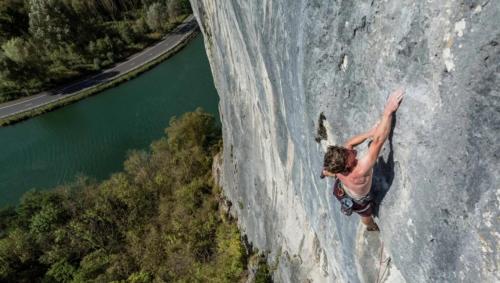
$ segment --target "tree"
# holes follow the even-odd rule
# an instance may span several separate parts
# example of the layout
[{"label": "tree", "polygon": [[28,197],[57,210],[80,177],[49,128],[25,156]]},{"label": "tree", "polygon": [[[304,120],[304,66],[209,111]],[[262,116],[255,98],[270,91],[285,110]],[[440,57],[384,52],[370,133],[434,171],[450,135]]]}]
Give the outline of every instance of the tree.
[{"label": "tree", "polygon": [[32,84],[34,80],[39,80],[46,69],[45,65],[43,63],[42,58],[33,43],[22,38],[15,37],[8,41],[1,46],[0,57],[0,77],[4,80],[2,85],[13,85],[26,87],[28,84]]},{"label": "tree", "polygon": [[194,147],[201,147],[206,150],[216,142],[220,137],[220,131],[215,123],[214,117],[198,108],[196,111],[186,113],[179,119],[173,117],[170,121],[169,126],[165,131],[167,135],[169,145],[175,149],[185,148],[190,149]]},{"label": "tree", "polygon": [[49,270],[47,271],[46,275],[50,276],[51,278],[57,282],[70,282],[72,279],[76,271],[76,268],[74,267],[66,261],[64,260],[60,260],[51,266]]},{"label": "tree", "polygon": [[30,264],[36,259],[36,246],[30,240],[28,233],[19,228],[14,228],[8,235],[7,237],[0,239],[0,281],[3,279],[9,282],[20,280],[18,274],[24,269],[29,268],[36,269],[36,266]]},{"label": "tree", "polygon": [[182,9],[181,4],[179,0],[172,0],[167,3],[167,8],[169,19],[172,21],[181,14],[182,14]]},{"label": "tree", "polygon": [[168,17],[165,6],[162,4],[158,2],[156,2],[149,6],[149,7],[146,14],[146,21],[150,29],[157,32],[161,32],[167,22]]},{"label": "tree", "polygon": [[68,12],[65,6],[60,0],[29,0],[29,29],[34,38],[46,44],[48,47],[56,45],[70,40],[71,36],[70,19],[66,16]]},{"label": "tree", "polygon": [[25,64],[30,63],[35,56],[36,58],[36,50],[31,42],[27,41],[22,38],[18,37],[14,37],[3,44],[1,47],[5,55],[10,59],[15,62],[19,64]]},{"label": "tree", "polygon": [[175,1],[179,1],[181,9],[182,9],[182,13],[187,14],[192,13],[192,9],[191,4],[189,0],[177,0]]},{"label": "tree", "polygon": [[147,23],[144,17],[140,17],[140,18],[136,20],[132,28],[133,28],[134,33],[140,36],[145,34],[150,31]]},{"label": "tree", "polygon": [[172,0],[168,1],[167,6],[168,14],[170,21],[174,21],[178,16],[189,13],[191,10],[190,2],[186,0]]},{"label": "tree", "polygon": [[8,232],[7,228],[13,225],[15,220],[16,220],[16,213],[14,207],[10,206],[6,206],[8,207],[0,208],[0,238],[4,237]]},{"label": "tree", "polygon": [[120,35],[120,36],[126,44],[130,44],[134,43],[136,39],[136,35],[134,31],[128,22],[120,22],[118,25],[118,31]]},{"label": "tree", "polygon": [[25,1],[15,0],[2,0],[0,3],[0,42],[8,39],[12,37],[21,36],[28,31],[28,16],[25,5]]}]

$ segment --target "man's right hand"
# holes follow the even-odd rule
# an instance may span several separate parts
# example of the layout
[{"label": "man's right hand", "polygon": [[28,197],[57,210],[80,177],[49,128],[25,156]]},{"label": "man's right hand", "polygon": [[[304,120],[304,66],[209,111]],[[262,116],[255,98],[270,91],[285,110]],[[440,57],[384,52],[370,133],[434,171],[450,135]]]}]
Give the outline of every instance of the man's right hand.
[{"label": "man's right hand", "polygon": [[367,176],[372,173],[370,173],[379,155],[384,143],[387,139],[389,135],[391,128],[392,118],[392,114],[397,110],[402,99],[404,95],[404,88],[400,88],[389,96],[385,107],[384,112],[379,125],[376,129],[373,134],[373,140],[371,145],[366,156],[359,160],[356,173],[362,176]]},{"label": "man's right hand", "polygon": [[386,115],[390,115],[397,110],[403,97],[404,97],[404,89],[401,87],[395,91],[390,95],[388,99],[384,110],[384,114]]},{"label": "man's right hand", "polygon": [[334,174],[330,172],[325,169],[323,169],[322,174],[325,176],[331,177],[335,177],[335,174]]}]

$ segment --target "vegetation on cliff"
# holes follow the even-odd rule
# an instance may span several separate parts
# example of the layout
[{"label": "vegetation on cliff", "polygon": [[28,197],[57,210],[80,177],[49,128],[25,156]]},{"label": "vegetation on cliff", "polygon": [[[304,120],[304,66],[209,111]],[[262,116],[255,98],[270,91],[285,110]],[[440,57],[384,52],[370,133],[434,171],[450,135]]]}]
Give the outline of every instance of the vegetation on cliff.
[{"label": "vegetation on cliff", "polygon": [[132,151],[124,164],[124,171],[113,175],[109,179],[99,183],[82,178],[73,184],[64,186],[48,191],[33,191],[25,194],[17,208],[4,208],[0,213],[0,282],[171,282],[236,282],[243,276],[246,258],[236,224],[219,211],[220,190],[213,185],[211,178],[212,155],[220,149],[221,140],[220,132],[211,115],[198,110],[172,120],[166,131],[167,136],[153,143],[150,151]]},{"label": "vegetation on cliff", "polygon": [[0,102],[14,99],[20,96],[33,94],[45,89],[73,80],[83,75],[98,71],[144,48],[161,37],[175,26],[191,10],[189,0],[107,0],[103,1],[91,0],[0,0]]}]

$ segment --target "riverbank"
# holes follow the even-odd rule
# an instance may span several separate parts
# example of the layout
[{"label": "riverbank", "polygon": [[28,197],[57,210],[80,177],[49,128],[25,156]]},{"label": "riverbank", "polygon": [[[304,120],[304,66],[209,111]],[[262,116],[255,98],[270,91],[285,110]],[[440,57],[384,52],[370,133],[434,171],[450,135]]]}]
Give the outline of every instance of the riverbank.
[{"label": "riverbank", "polygon": [[0,147],[2,151],[0,158],[0,207],[4,204],[17,204],[23,193],[33,188],[46,189],[73,182],[76,175],[84,175],[99,181],[106,179],[111,174],[122,170],[124,159],[130,149],[147,149],[152,141],[161,137],[164,129],[172,116],[179,116],[200,107],[218,118],[218,96],[215,89],[204,47],[202,35],[198,34],[178,53],[137,77],[92,97],[7,127],[0,127]]},{"label": "riverbank", "polygon": [[[193,38],[198,34],[198,30],[196,22],[193,16],[189,16],[182,24],[168,35],[159,43],[131,57],[127,60],[99,74],[53,91],[42,93],[36,96],[0,105],[0,126],[10,125],[15,123],[59,108],[96,94],[127,81],[150,69],[160,63],[169,58],[180,50]],[[161,50],[158,54],[153,54],[154,49],[161,46]],[[139,57],[150,57],[145,60],[139,61]]]},{"label": "riverbank", "polygon": [[13,282],[67,282],[94,281],[149,282],[153,281],[210,282],[249,282],[247,278],[253,278],[252,282],[271,282],[270,270],[265,263],[265,254],[252,249],[250,245],[243,241],[237,226],[237,219],[231,217],[221,190],[213,181],[210,171],[214,154],[219,151],[222,144],[221,133],[214,115],[198,110],[186,113],[173,121],[165,131],[167,135],[151,144],[149,151],[133,151],[124,163],[124,170],[99,183],[81,177],[77,182],[46,191],[33,191],[26,193],[17,207],[5,207],[0,209],[0,281]]},{"label": "riverbank", "polygon": [[[25,194],[17,208],[0,209],[0,281],[37,282],[102,281],[107,282],[125,280],[132,282],[149,282],[155,278],[159,281],[204,281],[203,278],[214,278],[216,282],[236,282],[243,272],[244,251],[236,224],[218,211],[219,189],[211,184],[210,173],[212,154],[220,150],[221,133],[213,115],[199,111],[187,113],[170,124],[166,131],[168,135],[152,143],[149,151],[133,151],[124,163],[124,171],[114,174],[108,179],[98,183],[85,179],[47,191],[32,191]],[[23,254],[22,258],[17,255],[18,250]],[[15,249],[20,242],[22,247]]]}]

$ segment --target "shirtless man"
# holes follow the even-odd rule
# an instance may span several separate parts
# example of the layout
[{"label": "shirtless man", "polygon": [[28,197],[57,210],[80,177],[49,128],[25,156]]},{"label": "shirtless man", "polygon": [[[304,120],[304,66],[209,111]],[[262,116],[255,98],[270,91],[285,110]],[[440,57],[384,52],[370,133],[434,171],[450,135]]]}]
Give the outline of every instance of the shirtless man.
[{"label": "shirtless man", "polygon": [[[392,93],[388,99],[382,116],[380,120],[372,129],[365,133],[356,136],[347,141],[343,147],[337,146],[329,146],[324,158],[324,163],[323,176],[337,177],[337,182],[335,183],[334,194],[340,201],[345,195],[354,201],[353,211],[360,215],[362,223],[366,225],[368,231],[378,231],[378,227],[372,216],[372,203],[371,188],[373,173],[373,168],[384,143],[387,139],[391,129],[393,114],[398,108],[401,101],[404,95],[404,90],[401,88]],[[357,151],[353,148],[366,140],[371,138],[372,141],[367,154],[358,160],[357,157]]]}]

